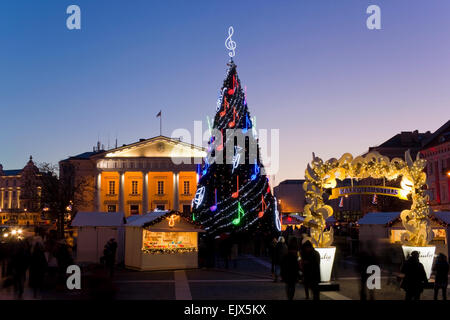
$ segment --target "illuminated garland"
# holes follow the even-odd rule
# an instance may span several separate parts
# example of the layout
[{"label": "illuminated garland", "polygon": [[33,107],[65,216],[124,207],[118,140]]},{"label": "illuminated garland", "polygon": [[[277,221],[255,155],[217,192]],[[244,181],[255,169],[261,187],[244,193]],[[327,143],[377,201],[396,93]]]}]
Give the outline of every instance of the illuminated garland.
[{"label": "illuminated garland", "polygon": [[307,204],[304,209],[306,216],[304,224],[311,228],[311,242],[318,247],[328,247],[333,241],[333,229],[324,232],[326,225],[326,219],[334,214],[332,207],[324,203],[323,195],[326,189],[337,187],[336,179],[341,180],[348,178],[364,179],[369,177],[377,179],[383,177],[393,181],[402,175],[401,186],[405,194],[411,194],[412,205],[410,210],[403,210],[400,215],[406,231],[402,236],[402,243],[413,246],[425,246],[432,240],[433,236],[428,216],[431,210],[428,204],[429,199],[425,193],[426,175],[423,171],[426,165],[426,160],[420,158],[418,152],[416,161],[412,161],[409,150],[405,154],[405,161],[399,158],[390,159],[375,152],[371,152],[366,157],[359,156],[355,158],[347,152],[338,160],[334,158],[324,162],[313,154],[311,165],[308,164],[305,174],[305,181],[303,185]]},{"label": "illuminated garland", "polygon": [[185,253],[196,252],[199,250],[196,248],[145,248],[147,249],[142,249],[142,252],[145,254],[180,254]]}]

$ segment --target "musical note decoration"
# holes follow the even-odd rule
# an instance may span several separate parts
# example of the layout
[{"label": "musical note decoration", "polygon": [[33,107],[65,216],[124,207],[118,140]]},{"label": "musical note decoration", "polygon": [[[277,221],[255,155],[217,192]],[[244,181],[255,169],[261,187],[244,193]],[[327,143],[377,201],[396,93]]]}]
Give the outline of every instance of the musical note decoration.
[{"label": "musical note decoration", "polygon": [[175,223],[176,220],[180,221],[180,216],[175,214],[170,215],[172,216],[165,218],[169,221],[168,222],[169,227],[174,227]]},{"label": "musical note decoration", "polygon": [[262,209],[261,210],[258,214],[258,217],[261,218],[263,217],[267,206],[265,202],[264,197],[265,196],[261,195],[262,200],[261,201],[262,205]]},{"label": "musical note decoration", "polygon": [[205,175],[207,172],[210,165],[209,162],[208,157],[206,157],[205,160],[205,164],[204,168],[202,172],[202,175]]},{"label": "musical note decoration", "polygon": [[222,90],[221,92],[219,89],[219,94],[216,104],[216,112],[218,112],[219,111],[223,101],[225,92],[226,92],[227,88],[225,86]]},{"label": "musical note decoration", "polygon": [[215,189],[215,205],[211,206],[210,209],[213,213],[214,212],[217,210],[217,189]]},{"label": "musical note decoration", "polygon": [[239,194],[239,176],[236,176],[237,182],[237,191],[232,193],[232,198],[238,198]]},{"label": "musical note decoration", "polygon": [[229,104],[225,96],[224,99],[224,104],[223,111],[221,111],[219,115],[221,116],[219,117],[221,117],[225,116],[226,112],[226,111],[229,107]]},{"label": "musical note decoration", "polygon": [[240,160],[240,155],[241,157],[240,150],[242,150],[242,147],[236,146],[235,146],[235,150],[233,158],[233,162],[232,173],[234,173],[234,170],[238,167]]},{"label": "musical note decoration", "polygon": [[230,127],[228,128],[233,128],[236,124],[236,115],[239,120],[239,116],[236,112],[236,108],[234,107],[233,107],[233,120],[229,122],[228,126]]},{"label": "musical note decoration", "polygon": [[240,224],[241,220],[241,217],[245,215],[245,213],[242,207],[241,206],[240,202],[238,202],[238,209],[237,207],[238,217],[234,219],[233,219],[232,223],[235,225],[236,225]]},{"label": "musical note decoration", "polygon": [[233,95],[235,92],[238,86],[238,82],[236,80],[235,75],[233,75],[233,88],[229,89],[228,92],[229,95]]},{"label": "musical note decoration", "polygon": [[260,169],[258,165],[257,166],[257,161],[255,158],[254,170],[254,174],[251,175],[251,180],[255,180],[260,171]]},{"label": "musical note decoration", "polygon": [[233,58],[235,56],[236,42],[231,39],[232,36],[234,32],[234,29],[231,25],[228,30],[228,36],[225,41],[225,47],[231,51],[227,54],[231,57],[229,58]]},{"label": "musical note decoration", "polygon": [[223,129],[221,129],[221,144],[216,147],[217,152],[218,151],[222,151],[223,149]]},{"label": "musical note decoration", "polygon": [[246,114],[245,124],[245,128],[242,129],[242,131],[244,134],[247,133],[248,130],[251,125],[252,125],[250,120],[248,116],[248,114]]},{"label": "musical note decoration", "polygon": [[204,196],[205,192],[205,186],[203,186],[199,188],[196,193],[193,201],[197,209],[200,206],[203,201]]}]

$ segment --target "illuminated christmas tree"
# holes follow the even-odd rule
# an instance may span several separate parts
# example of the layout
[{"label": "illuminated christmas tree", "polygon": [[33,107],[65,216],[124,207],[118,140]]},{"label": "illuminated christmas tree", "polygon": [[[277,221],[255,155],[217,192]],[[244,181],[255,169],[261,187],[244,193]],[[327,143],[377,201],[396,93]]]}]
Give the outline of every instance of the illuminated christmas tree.
[{"label": "illuminated christmas tree", "polygon": [[232,59],[228,64],[229,68],[218,99],[215,117],[212,125],[208,123],[211,133],[205,163],[199,172],[200,176],[196,194],[193,203],[193,219],[202,224],[208,235],[214,235],[229,232],[243,232],[274,234],[280,230],[280,219],[277,208],[276,200],[272,195],[269,184],[260,156],[257,134],[254,122],[249,113],[245,94],[238,77],[235,64]]}]

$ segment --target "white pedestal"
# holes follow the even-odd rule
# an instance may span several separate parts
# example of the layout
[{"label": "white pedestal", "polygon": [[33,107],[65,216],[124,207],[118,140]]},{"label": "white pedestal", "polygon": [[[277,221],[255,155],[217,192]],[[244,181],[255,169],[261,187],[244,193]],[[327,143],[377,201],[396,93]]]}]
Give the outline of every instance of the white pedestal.
[{"label": "white pedestal", "polygon": [[337,247],[329,247],[325,248],[314,248],[319,252],[320,256],[320,270],[321,282],[329,282],[331,277],[331,273],[335,256],[336,248]]},{"label": "white pedestal", "polygon": [[431,276],[431,272],[434,258],[435,250],[435,246],[420,247],[408,246],[402,246],[403,251],[405,259],[409,258],[410,253],[414,251],[418,251],[419,253],[419,261],[423,264],[428,280]]}]

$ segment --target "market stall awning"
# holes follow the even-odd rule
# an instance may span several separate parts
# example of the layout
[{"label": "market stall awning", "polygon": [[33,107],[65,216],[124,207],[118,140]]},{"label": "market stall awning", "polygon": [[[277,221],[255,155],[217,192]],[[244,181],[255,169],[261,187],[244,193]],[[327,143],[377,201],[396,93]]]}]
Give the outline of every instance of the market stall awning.
[{"label": "market stall awning", "polygon": [[385,225],[399,218],[400,216],[400,212],[369,212],[356,222],[360,225]]},{"label": "market stall awning", "polygon": [[205,232],[202,228],[194,223],[188,218],[184,216],[178,211],[169,211],[155,211],[145,214],[137,216],[130,216],[127,220],[126,226],[131,227],[140,227],[156,232]]},{"label": "market stall awning", "polygon": [[96,227],[118,227],[124,225],[125,221],[123,212],[78,212],[75,217],[72,221],[71,226],[76,227],[89,227],[87,226]]}]

